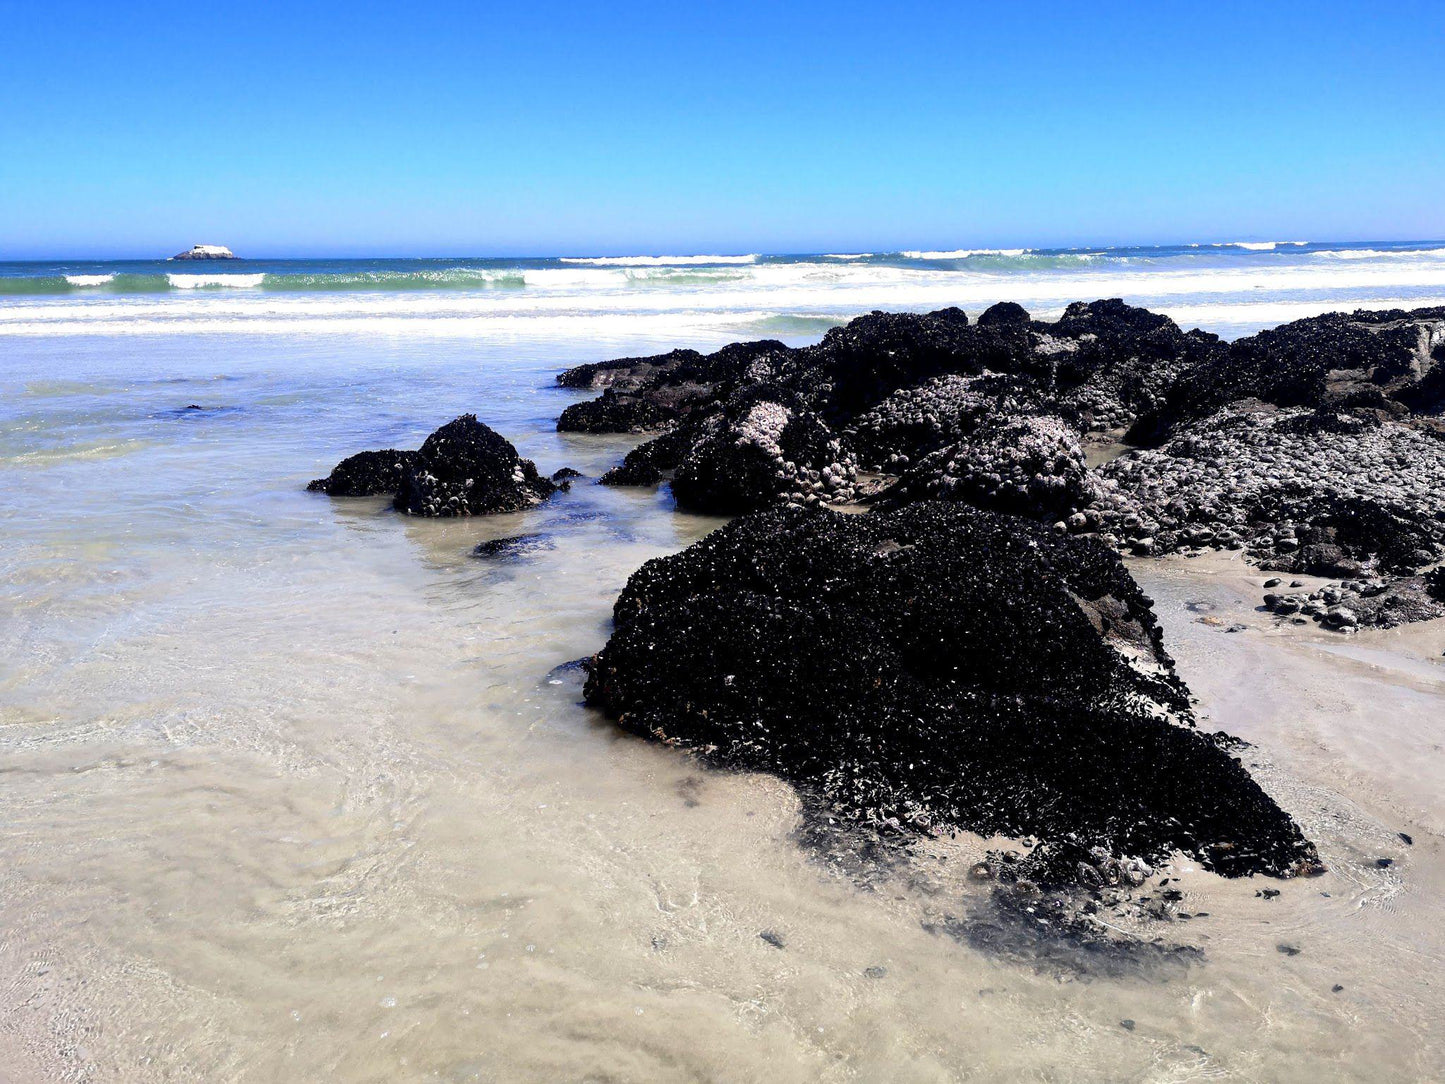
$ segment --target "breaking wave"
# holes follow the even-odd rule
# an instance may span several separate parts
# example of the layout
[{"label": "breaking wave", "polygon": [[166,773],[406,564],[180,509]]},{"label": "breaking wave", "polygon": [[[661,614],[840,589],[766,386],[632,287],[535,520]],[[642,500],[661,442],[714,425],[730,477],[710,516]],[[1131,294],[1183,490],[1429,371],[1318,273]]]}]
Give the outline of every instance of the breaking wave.
[{"label": "breaking wave", "polygon": [[898,254],[909,259],[937,261],[944,260],[961,260],[981,256],[1020,257],[1035,250],[1022,248],[1012,249],[983,249],[929,250],[905,250]]},{"label": "breaking wave", "polygon": [[591,257],[560,257],[559,262],[567,264],[626,267],[703,265],[712,264],[752,264],[758,262],[759,254],[742,255],[705,255],[659,256]]}]

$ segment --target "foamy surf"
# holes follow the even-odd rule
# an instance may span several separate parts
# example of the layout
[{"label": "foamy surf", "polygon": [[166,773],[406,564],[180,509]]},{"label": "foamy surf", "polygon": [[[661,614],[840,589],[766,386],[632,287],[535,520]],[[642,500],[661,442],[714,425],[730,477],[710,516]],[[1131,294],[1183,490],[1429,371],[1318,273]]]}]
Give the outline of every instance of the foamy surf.
[{"label": "foamy surf", "polygon": [[172,270],[161,261],[60,265],[0,264],[0,334],[33,336],[222,333],[230,331],[266,334],[369,328],[395,335],[512,335],[524,324],[543,336],[593,320],[630,321],[639,333],[680,334],[718,318],[734,323],[771,319],[809,328],[875,309],[920,310],[956,305],[974,314],[998,301],[1017,301],[1038,315],[1057,314],[1068,302],[1116,296],[1208,328],[1228,331],[1331,310],[1436,304],[1445,299],[1445,244],[1231,242],[1223,244],[1089,250],[999,249],[912,250],[905,253],[836,252],[810,256],[715,255],[425,260],[247,261],[244,268]]},{"label": "foamy surf", "polygon": [[570,264],[628,267],[649,266],[724,264],[755,264],[759,258],[758,254],[741,255],[702,255],[656,256],[590,257],[561,257],[560,262]]},{"label": "foamy surf", "polygon": [[252,288],[261,286],[265,276],[260,274],[188,274],[171,273],[166,276],[171,287],[178,289],[236,288]]},{"label": "foamy surf", "polygon": [[909,259],[938,261],[943,260],[959,260],[982,256],[1020,257],[1034,250],[1022,248],[1010,249],[994,249],[983,248],[979,249],[931,250],[905,250],[899,254]]}]

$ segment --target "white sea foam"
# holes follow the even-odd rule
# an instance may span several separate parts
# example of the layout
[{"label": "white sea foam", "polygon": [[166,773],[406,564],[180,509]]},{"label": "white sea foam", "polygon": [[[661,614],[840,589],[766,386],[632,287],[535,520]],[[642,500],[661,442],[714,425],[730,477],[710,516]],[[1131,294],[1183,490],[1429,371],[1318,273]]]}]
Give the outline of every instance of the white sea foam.
[{"label": "white sea foam", "polygon": [[698,255],[599,257],[560,257],[562,263],[620,267],[722,264],[753,264],[759,259],[758,254],[746,255]]},{"label": "white sea foam", "polygon": [[166,276],[170,286],[177,289],[191,289],[225,287],[236,287],[245,288],[262,286],[264,274],[187,274],[171,273]]},{"label": "white sea foam", "polygon": [[[1445,301],[1445,247],[1419,250],[1339,249],[1340,256],[1295,252],[1262,258],[1218,248],[1188,257],[1129,260],[1106,253],[1036,254],[1027,261],[919,262],[829,259],[771,260],[748,265],[570,265],[535,268],[445,268],[419,275],[397,272],[323,273],[324,289],[309,281],[286,289],[284,275],[193,272],[156,276],[157,291],[0,292],[0,335],[167,334],[214,332],[300,333],[364,329],[411,335],[508,335],[521,326],[577,332],[590,320],[685,336],[687,328],[761,320],[839,320],[874,309],[921,310],[957,305],[975,313],[1000,300],[1015,300],[1040,316],[1058,312],[1071,301],[1115,296],[1208,327],[1266,323],[1270,315],[1294,316],[1380,305],[1415,307]],[[390,284],[392,274],[405,280],[438,278],[445,288]],[[493,277],[513,288],[492,288]]]},{"label": "white sea foam", "polygon": [[853,253],[849,254],[837,253],[832,253],[824,254],[823,258],[827,259],[851,261],[873,257],[876,253],[868,252],[866,253]]},{"label": "white sea foam", "polygon": [[1238,241],[1218,244],[1212,247],[1229,247],[1242,249],[1250,251],[1273,251],[1282,246],[1305,246],[1311,242],[1305,241],[1267,241],[1255,242]]},{"label": "white sea foam", "polygon": [[1445,259],[1445,247],[1413,249],[1322,249],[1308,255],[1319,258],[1343,260],[1386,259]]},{"label": "white sea foam", "polygon": [[1017,257],[1033,251],[1025,248],[1007,249],[996,249],[983,248],[979,249],[931,250],[905,250],[898,254],[908,259],[927,260],[957,260],[986,255],[1010,257]]},{"label": "white sea foam", "polygon": [[83,275],[78,274],[64,276],[69,285],[80,288],[87,288],[103,286],[112,282],[114,277],[112,274],[105,274]]}]

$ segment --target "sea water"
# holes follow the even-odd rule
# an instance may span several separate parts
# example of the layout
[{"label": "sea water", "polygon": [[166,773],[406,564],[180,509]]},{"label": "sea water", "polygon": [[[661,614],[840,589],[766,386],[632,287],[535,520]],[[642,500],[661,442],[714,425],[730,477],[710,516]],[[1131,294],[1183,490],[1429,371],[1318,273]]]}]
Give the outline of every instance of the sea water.
[{"label": "sea water", "polygon": [[[1122,934],[1199,950],[1170,964],[1088,960],[1011,929],[989,950],[949,934],[988,909],[988,889],[965,874],[988,840],[928,840],[907,860],[876,869],[802,841],[796,795],[772,777],[706,771],[679,753],[629,737],[581,705],[576,661],[606,642],[612,601],[634,568],[699,538],[721,521],[679,513],[663,490],[575,487],[531,512],[474,520],[422,521],[393,514],[382,499],[334,500],[304,488],[346,454],[369,447],[415,447],[437,424],[474,411],[548,471],[569,464],[595,479],[636,439],[555,433],[556,414],[582,396],[553,386],[555,371],[582,361],[770,335],[798,345],[857,311],[1019,301],[1045,315],[1076,299],[1119,295],[1227,335],[1327,309],[1445,303],[1445,249],[1438,246],[1283,245],[1145,250],[415,261],[4,265],[0,273],[0,1080],[1192,1080],[1428,1079],[1445,1071],[1438,1034],[1443,934],[1439,628],[1363,636],[1344,647],[1318,633],[1275,629],[1252,610],[1254,586],[1240,565],[1137,564],[1207,721],[1254,741],[1245,759],[1320,846],[1331,873],[1310,882],[1224,882],[1179,863],[1189,918]],[[552,545],[513,562],[472,558],[477,542],[523,532],[547,534]]]}]

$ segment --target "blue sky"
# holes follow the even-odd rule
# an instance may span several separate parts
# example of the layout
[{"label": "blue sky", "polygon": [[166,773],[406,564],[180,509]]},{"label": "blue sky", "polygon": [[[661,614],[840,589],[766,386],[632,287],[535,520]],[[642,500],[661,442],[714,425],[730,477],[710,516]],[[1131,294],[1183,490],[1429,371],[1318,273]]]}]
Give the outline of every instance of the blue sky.
[{"label": "blue sky", "polygon": [[8,102],[0,113],[0,258],[164,255],[195,242],[225,243],[249,255],[440,255],[857,250],[1248,239],[1409,239],[1445,237],[1445,88],[1438,66],[1445,40],[1445,3],[938,3],[506,3],[17,3],[0,0],[0,64]]}]

